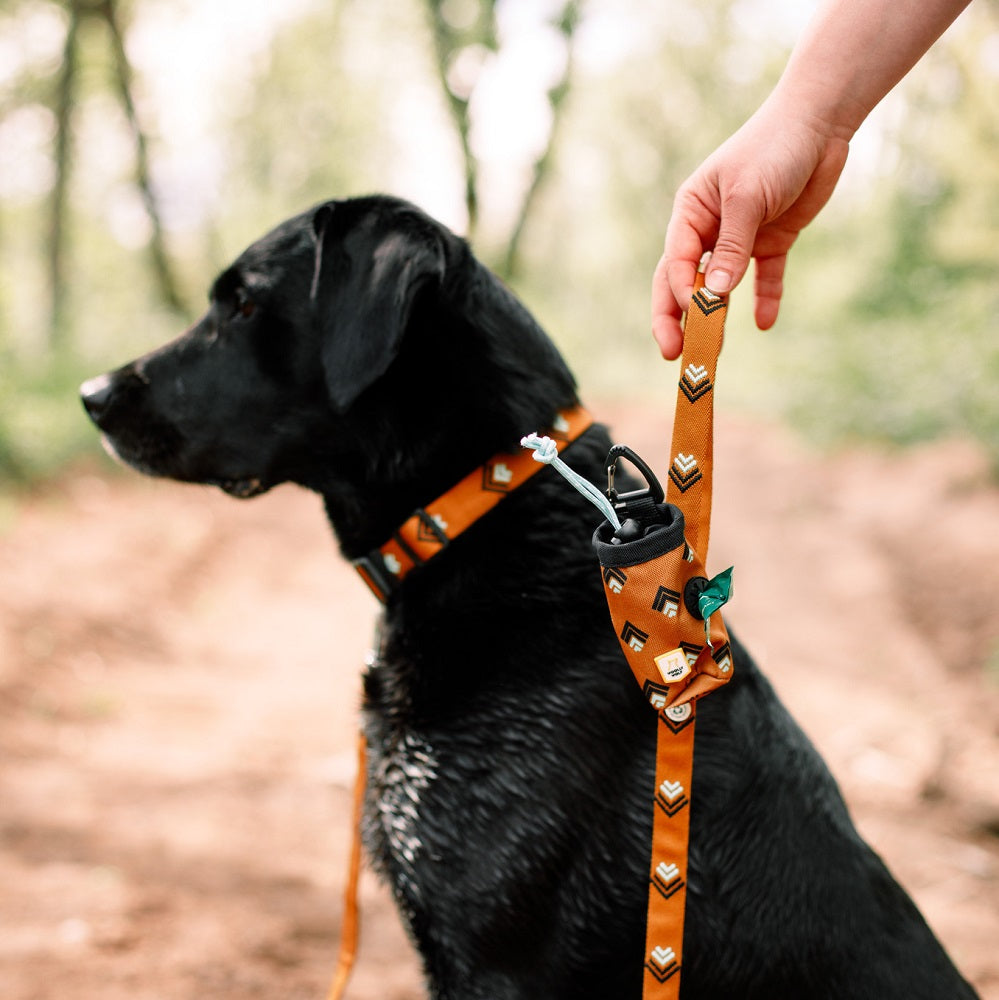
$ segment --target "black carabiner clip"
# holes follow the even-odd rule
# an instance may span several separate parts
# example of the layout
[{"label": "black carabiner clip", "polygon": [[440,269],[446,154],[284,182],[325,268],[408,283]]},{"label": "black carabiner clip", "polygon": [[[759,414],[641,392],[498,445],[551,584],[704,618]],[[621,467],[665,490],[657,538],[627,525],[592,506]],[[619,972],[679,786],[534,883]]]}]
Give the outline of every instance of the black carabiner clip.
[{"label": "black carabiner clip", "polygon": [[[644,508],[662,503],[664,499],[663,488],[649,466],[631,449],[624,445],[613,445],[609,451],[605,463],[608,478],[607,495],[616,510],[626,516],[633,516],[632,512],[635,507]],[[615,487],[614,482],[618,462],[620,458],[625,458],[635,466],[646,480],[647,488],[619,494]]]}]

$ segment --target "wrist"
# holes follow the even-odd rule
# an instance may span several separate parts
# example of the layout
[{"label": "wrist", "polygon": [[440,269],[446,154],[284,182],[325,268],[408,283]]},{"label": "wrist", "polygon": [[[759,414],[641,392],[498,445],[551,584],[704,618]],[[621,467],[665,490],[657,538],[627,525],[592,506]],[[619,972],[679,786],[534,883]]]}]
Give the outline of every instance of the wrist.
[{"label": "wrist", "polygon": [[844,76],[838,77],[791,64],[766,102],[772,105],[772,110],[780,119],[797,121],[814,133],[828,139],[837,139],[849,143],[878,101],[865,99],[862,90],[852,87],[852,80]]}]

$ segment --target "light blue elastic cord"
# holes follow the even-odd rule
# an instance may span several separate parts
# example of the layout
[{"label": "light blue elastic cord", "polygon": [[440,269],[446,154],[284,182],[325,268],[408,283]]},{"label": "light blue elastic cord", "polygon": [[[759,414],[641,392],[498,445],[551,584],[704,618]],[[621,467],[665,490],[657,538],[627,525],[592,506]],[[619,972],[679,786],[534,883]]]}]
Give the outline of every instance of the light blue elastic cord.
[{"label": "light blue elastic cord", "polygon": [[572,470],[558,455],[556,442],[547,436],[540,437],[535,433],[521,438],[521,445],[534,451],[533,457],[535,461],[551,465],[579,492],[598,508],[617,531],[622,527],[615,510],[605,495],[595,486]]}]

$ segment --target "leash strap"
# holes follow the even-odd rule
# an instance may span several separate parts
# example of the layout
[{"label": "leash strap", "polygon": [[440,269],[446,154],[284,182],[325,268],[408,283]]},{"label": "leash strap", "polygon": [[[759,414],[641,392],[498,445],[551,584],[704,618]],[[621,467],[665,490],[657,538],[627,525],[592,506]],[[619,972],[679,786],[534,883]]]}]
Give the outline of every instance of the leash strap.
[{"label": "leash strap", "polygon": [[356,958],[359,936],[359,919],[358,890],[361,862],[361,841],[360,832],[363,808],[366,770],[366,741],[363,732],[358,734],[357,759],[357,771],[354,788],[351,843],[347,880],[344,893],[344,912],[342,920],[338,960],[327,1000],[342,1000]]},{"label": "leash strap", "polygon": [[[727,303],[704,288],[700,273],[686,321],[669,470],[668,502],[663,503],[662,489],[649,473],[650,491],[622,498],[618,506],[624,526],[618,533],[606,520],[593,535],[612,621],[628,663],[657,717],[657,753],[643,989],[644,1000],[676,1000],[679,995],[687,879],[689,824],[697,699],[729,680],[732,664],[727,632],[717,608],[727,598],[726,573],[710,582],[704,571],[709,537],[712,480],[713,392]],[[622,454],[637,460],[627,449],[615,448],[608,459],[608,471]]]}]

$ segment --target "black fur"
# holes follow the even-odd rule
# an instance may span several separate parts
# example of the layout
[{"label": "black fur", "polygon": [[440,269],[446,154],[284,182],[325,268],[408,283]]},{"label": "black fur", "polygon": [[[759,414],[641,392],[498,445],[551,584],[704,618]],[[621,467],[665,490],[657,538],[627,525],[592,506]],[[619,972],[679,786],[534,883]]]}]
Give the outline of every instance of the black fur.
[{"label": "black fur", "polygon": [[[547,469],[407,579],[386,604],[379,657],[366,676],[365,725],[371,753],[364,837],[372,863],[387,877],[425,964],[430,994],[439,1000],[606,1000],[641,996],[654,748],[654,716],[638,690],[611,631],[590,536],[597,516],[587,503]],[[146,473],[217,485],[246,497],[289,479],[321,493],[345,557],[356,558],[384,541],[414,508],[436,497],[473,468],[577,401],[573,378],[547,337],[515,298],[473,258],[465,243],[406,203],[377,197],[326,204],[289,220],[246,250],[215,283],[210,312],[177,341],[83,387],[84,404],[118,456]],[[688,908],[682,986],[684,1000],[929,999],[973,997],[905,893],[857,834],[828,770],[742,647],[734,640],[735,678],[700,705],[695,759]],[[565,455],[578,471],[599,483],[610,439],[594,426]]]}]

